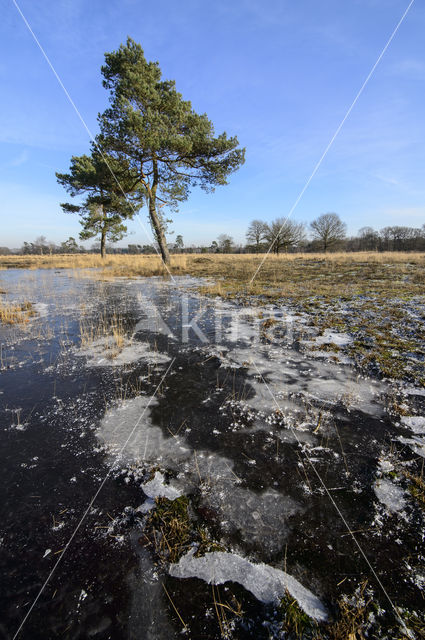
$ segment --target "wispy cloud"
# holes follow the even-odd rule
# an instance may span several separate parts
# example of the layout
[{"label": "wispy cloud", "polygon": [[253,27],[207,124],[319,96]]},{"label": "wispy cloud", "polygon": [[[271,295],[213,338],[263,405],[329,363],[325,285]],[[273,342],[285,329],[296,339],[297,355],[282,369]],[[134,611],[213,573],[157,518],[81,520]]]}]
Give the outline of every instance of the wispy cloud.
[{"label": "wispy cloud", "polygon": [[3,165],[3,168],[9,168],[18,167],[23,165],[26,164],[29,159],[29,152],[27,149],[23,149],[19,154],[12,158],[7,162]]},{"label": "wispy cloud", "polygon": [[373,177],[387,184],[395,186],[400,186],[400,180],[396,178],[389,176],[379,174],[375,173],[377,174],[372,174]]}]

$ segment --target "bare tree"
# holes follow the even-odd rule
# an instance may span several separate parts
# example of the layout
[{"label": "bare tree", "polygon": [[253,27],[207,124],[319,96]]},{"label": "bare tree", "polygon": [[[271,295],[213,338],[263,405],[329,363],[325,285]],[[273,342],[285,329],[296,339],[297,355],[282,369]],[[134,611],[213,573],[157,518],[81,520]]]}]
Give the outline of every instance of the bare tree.
[{"label": "bare tree", "polygon": [[313,234],[314,239],[319,240],[322,244],[324,252],[331,248],[335,247],[338,243],[344,239],[346,235],[346,226],[336,213],[327,213],[321,215],[309,225]]},{"label": "bare tree", "polygon": [[272,251],[278,254],[282,248],[286,252],[291,248],[298,246],[305,238],[305,229],[304,224],[295,222],[284,218],[278,218],[269,224],[266,229],[265,238],[270,245]]},{"label": "bare tree", "polygon": [[222,234],[218,236],[218,245],[220,252],[225,253],[230,253],[234,244],[234,241],[232,237],[226,234]]},{"label": "bare tree", "polygon": [[360,239],[359,246],[360,250],[374,251],[378,249],[379,245],[379,233],[369,226],[366,226],[359,229],[358,233],[359,241]]},{"label": "bare tree", "polygon": [[423,233],[423,229],[403,226],[391,226],[381,229],[380,234],[382,241],[384,250],[400,251],[420,249],[422,245]]},{"label": "bare tree", "polygon": [[265,222],[258,220],[253,220],[250,224],[247,231],[246,236],[248,243],[255,246],[257,252],[259,252],[261,244],[266,238],[267,232],[267,225]]}]

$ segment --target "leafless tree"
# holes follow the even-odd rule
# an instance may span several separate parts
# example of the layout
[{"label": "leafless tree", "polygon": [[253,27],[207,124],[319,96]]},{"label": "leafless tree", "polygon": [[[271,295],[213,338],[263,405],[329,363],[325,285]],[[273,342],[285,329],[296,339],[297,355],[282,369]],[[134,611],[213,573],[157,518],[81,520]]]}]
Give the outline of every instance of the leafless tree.
[{"label": "leafless tree", "polygon": [[329,249],[334,247],[346,237],[346,226],[336,213],[327,213],[321,215],[315,220],[311,222],[310,226],[314,239],[319,240],[325,253]]},{"label": "leafless tree", "polygon": [[266,239],[267,231],[267,225],[265,222],[258,220],[253,220],[250,224],[247,231],[246,236],[248,243],[255,246],[257,252],[259,252],[262,242]]},{"label": "leafless tree", "polygon": [[232,237],[226,234],[222,234],[218,236],[218,245],[220,252],[225,253],[230,253],[234,244],[234,241]]},{"label": "leafless tree", "polygon": [[359,229],[358,233],[359,241],[359,249],[369,251],[376,251],[379,247],[380,238],[379,237],[379,233],[369,226],[366,226]]},{"label": "leafless tree", "polygon": [[272,251],[278,254],[282,248],[285,252],[289,249],[298,246],[305,238],[305,229],[304,224],[295,222],[285,218],[278,218],[266,226],[265,238],[270,245]]}]

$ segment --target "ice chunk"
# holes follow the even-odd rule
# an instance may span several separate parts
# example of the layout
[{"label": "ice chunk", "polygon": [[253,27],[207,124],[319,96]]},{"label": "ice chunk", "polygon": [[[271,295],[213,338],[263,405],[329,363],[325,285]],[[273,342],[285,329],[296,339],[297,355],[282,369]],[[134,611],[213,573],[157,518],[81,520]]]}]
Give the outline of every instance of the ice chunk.
[{"label": "ice chunk", "polygon": [[157,470],[153,479],[141,485],[144,492],[149,498],[153,499],[157,497],[164,497],[170,500],[174,500],[182,495],[182,491],[171,485],[166,485],[164,475]]},{"label": "ice chunk", "polygon": [[417,437],[410,438],[400,437],[397,439],[403,444],[408,445],[415,454],[425,458],[425,439]]},{"label": "ice chunk", "polygon": [[107,444],[111,454],[123,450],[123,459],[130,463],[137,463],[142,462],[150,464],[158,464],[175,470],[179,463],[191,457],[192,451],[186,445],[183,437],[165,437],[161,429],[151,423],[150,409],[158,404],[157,400],[144,395],[124,401],[120,406],[107,411],[100,424],[97,434],[100,440]]},{"label": "ice chunk", "polygon": [[406,505],[405,493],[403,489],[386,478],[380,478],[375,481],[374,488],[375,495],[382,504],[384,504],[391,513],[400,513]]},{"label": "ice chunk", "polygon": [[186,578],[195,577],[203,580],[210,584],[222,584],[229,581],[241,584],[259,600],[266,603],[278,603],[285,594],[286,590],[296,599],[299,605],[310,617],[320,621],[327,619],[327,613],[325,607],[317,597],[289,574],[265,564],[256,564],[236,554],[224,552],[212,552],[200,557],[195,557],[193,549],[187,554],[182,557],[178,563],[170,565],[169,574],[177,578]]},{"label": "ice chunk", "polygon": [[142,360],[149,364],[163,364],[169,362],[171,358],[167,354],[152,350],[148,343],[140,342],[133,340],[124,339],[123,343],[119,348],[112,336],[106,336],[93,341],[89,346],[79,349],[75,354],[79,356],[87,356],[87,365],[96,367],[103,366],[119,366],[136,362]]},{"label": "ice chunk", "polygon": [[244,542],[267,548],[270,553],[277,553],[282,549],[290,531],[288,519],[295,514],[301,512],[301,506],[288,496],[283,495],[276,490],[268,489],[260,494],[231,483],[221,482],[216,480],[212,488],[201,497],[201,504],[216,513],[221,522],[222,530],[227,533],[233,533],[238,532]]},{"label": "ice chunk", "polygon": [[401,421],[402,425],[407,427],[415,433],[420,434],[425,434],[425,417],[421,416],[402,416]]}]

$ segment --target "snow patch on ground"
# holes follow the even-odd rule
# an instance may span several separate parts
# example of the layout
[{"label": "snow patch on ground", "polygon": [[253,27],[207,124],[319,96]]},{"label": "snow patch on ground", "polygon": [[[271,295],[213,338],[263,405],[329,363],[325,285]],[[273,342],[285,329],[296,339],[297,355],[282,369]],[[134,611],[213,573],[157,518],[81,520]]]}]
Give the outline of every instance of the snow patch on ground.
[{"label": "snow patch on ground", "polygon": [[280,600],[285,594],[286,590],[296,599],[299,605],[310,617],[320,621],[327,620],[327,612],[320,600],[293,577],[286,573],[262,563],[256,564],[238,555],[225,552],[213,552],[201,557],[194,557],[194,550],[182,557],[178,563],[170,566],[169,572],[173,577],[182,578],[196,577],[205,581],[210,584],[222,584],[229,581],[239,583],[249,591],[261,602],[278,604]]},{"label": "snow patch on ground", "polygon": [[339,346],[346,346],[352,344],[353,340],[348,334],[335,332],[330,329],[325,329],[322,335],[316,337],[310,341],[303,341],[303,344],[310,346],[319,346],[327,344],[331,344]]}]

